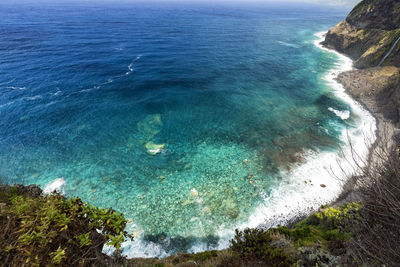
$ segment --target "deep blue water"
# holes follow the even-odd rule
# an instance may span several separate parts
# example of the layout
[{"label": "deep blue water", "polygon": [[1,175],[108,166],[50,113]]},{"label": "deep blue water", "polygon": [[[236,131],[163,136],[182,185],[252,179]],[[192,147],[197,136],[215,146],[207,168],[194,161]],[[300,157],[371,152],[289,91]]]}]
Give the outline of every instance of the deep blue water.
[{"label": "deep blue water", "polygon": [[[67,196],[80,196],[83,200],[102,207],[112,207],[122,212],[135,223],[132,227],[139,239],[163,245],[168,252],[188,249],[201,239],[211,247],[218,242],[220,229],[231,229],[236,225],[247,220],[254,210],[285,177],[278,173],[299,161],[304,151],[338,151],[341,142],[339,136],[352,119],[344,121],[327,109],[348,110],[348,105],[336,98],[322,78],[337,60],[335,56],[322,51],[314,46],[315,33],[329,29],[345,16],[344,10],[312,6],[272,7],[264,6],[149,4],[3,4],[0,9],[0,175],[5,182],[36,183],[43,186],[61,176],[66,182]],[[151,155],[148,150],[160,145],[156,155]]]}]

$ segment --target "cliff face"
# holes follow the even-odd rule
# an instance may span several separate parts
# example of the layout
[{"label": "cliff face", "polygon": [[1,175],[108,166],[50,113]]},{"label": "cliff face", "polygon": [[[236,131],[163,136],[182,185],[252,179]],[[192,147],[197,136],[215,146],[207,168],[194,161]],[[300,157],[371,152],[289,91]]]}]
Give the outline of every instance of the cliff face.
[{"label": "cliff face", "polygon": [[346,88],[347,92],[364,104],[369,110],[373,112],[378,119],[378,128],[387,122],[399,126],[400,124],[400,52],[400,0],[363,0],[351,11],[347,18],[334,27],[327,33],[325,41],[322,43],[327,47],[336,50],[350,57],[355,61],[354,66],[359,69],[343,73],[339,75],[338,79]]},{"label": "cliff face", "polygon": [[[338,24],[327,33],[324,45],[347,55],[354,59],[356,68],[365,68],[377,66],[386,53],[390,50],[400,36],[400,0],[364,0],[357,5],[350,13],[346,19]],[[400,67],[400,42],[398,42],[391,53],[383,63],[382,66],[395,66]]]}]

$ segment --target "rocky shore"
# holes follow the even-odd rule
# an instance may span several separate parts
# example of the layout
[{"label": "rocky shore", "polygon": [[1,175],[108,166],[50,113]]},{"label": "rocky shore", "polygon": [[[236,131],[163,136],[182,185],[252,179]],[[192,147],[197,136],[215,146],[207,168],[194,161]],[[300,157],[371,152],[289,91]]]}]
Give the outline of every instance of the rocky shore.
[{"label": "rocky shore", "polygon": [[400,93],[399,88],[400,76],[400,72],[398,68],[391,66],[379,67],[364,69],[350,71],[339,74],[338,80],[345,88],[347,93],[363,105],[368,110],[373,114],[377,121],[377,140],[371,147],[369,164],[379,164],[380,158],[375,155],[380,153],[380,151],[375,151],[384,148],[390,150],[394,149],[398,143],[399,128],[399,111]]},{"label": "rocky shore", "polygon": [[[363,0],[350,13],[347,18],[339,23],[328,32],[325,39],[322,43],[325,47],[338,51],[354,60],[354,70],[344,72],[339,74],[337,79],[344,87],[346,92],[366,108],[376,119],[377,123],[376,140],[371,146],[368,165],[370,169],[383,163],[382,155],[390,151],[394,151],[399,143],[400,127],[400,44],[398,40],[400,36],[400,1],[384,0]],[[338,205],[351,201],[358,201],[360,197],[354,179],[349,179],[342,193],[333,204]]]}]

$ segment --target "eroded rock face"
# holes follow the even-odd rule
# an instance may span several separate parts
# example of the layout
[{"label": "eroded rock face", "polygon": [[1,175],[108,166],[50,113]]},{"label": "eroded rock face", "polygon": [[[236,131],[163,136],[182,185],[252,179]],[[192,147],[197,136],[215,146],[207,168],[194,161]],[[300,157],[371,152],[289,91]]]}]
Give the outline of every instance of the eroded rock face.
[{"label": "eroded rock face", "polygon": [[[377,66],[386,53],[390,50],[400,36],[400,0],[364,0],[353,9],[346,19],[334,27],[327,33],[326,38],[323,44],[329,48],[334,49],[351,57],[355,62],[356,68],[367,68]],[[389,57],[385,61],[383,65],[389,66],[391,65],[400,67],[400,41],[393,50]]]}]

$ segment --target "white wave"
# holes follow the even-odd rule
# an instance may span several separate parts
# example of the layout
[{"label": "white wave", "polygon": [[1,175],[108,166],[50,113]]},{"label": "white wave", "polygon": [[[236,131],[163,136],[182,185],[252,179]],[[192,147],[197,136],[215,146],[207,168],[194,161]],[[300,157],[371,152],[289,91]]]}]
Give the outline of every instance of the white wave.
[{"label": "white wave", "polygon": [[93,87],[80,90],[79,92],[84,93],[88,92],[101,88],[101,84],[100,86],[98,85],[94,86]]},{"label": "white wave", "polygon": [[79,92],[84,93],[99,89],[104,85],[106,85],[114,82],[114,80],[116,80],[125,76],[127,76],[131,74],[134,70],[134,63],[142,57],[142,56],[140,53],[128,66],[128,71],[123,74],[111,77],[107,81],[100,84],[94,86],[90,88],[86,88],[79,91]]},{"label": "white wave", "polygon": [[61,92],[62,91],[58,89],[54,94],[53,92],[53,96],[56,96],[60,94]]},{"label": "white wave", "polygon": [[131,242],[124,242],[122,246],[125,255],[129,258],[145,258],[154,257],[163,258],[169,256],[169,254],[163,249],[161,245],[152,242],[148,242],[138,239]]},{"label": "white wave", "polygon": [[[336,54],[339,59],[339,63],[323,77],[326,83],[332,89],[336,96],[349,105],[353,114],[359,119],[356,127],[343,131],[340,138],[343,143],[342,153],[308,151],[304,153],[305,163],[300,163],[292,167],[291,171],[281,171],[280,176],[285,178],[277,185],[273,187],[272,192],[268,195],[264,193],[260,195],[264,200],[263,204],[256,208],[252,215],[246,221],[228,229],[222,225],[218,233],[220,240],[213,249],[226,249],[230,244],[229,240],[233,238],[235,228],[242,229],[249,227],[260,227],[267,228],[285,224],[294,217],[308,214],[317,209],[322,205],[334,200],[342,190],[342,186],[350,174],[356,173],[360,170],[355,168],[353,158],[362,166],[368,157],[370,145],[375,141],[376,122],[374,117],[357,102],[347,95],[342,85],[335,80],[339,73],[353,68],[352,60],[334,51],[327,49],[320,44],[324,37],[324,33],[318,33],[315,45],[328,53]],[[134,242],[124,242],[124,253],[128,258],[137,257],[164,257],[169,255],[161,247],[155,244],[143,242],[139,239]],[[190,247],[189,252],[199,252],[211,249],[204,243],[200,243]],[[350,110],[349,113],[340,113],[342,119],[350,115]],[[357,151],[357,155],[353,155],[352,150]]]},{"label": "white wave", "polygon": [[12,86],[8,86],[5,88],[9,89],[18,90],[25,90],[26,88],[27,87],[22,87]]},{"label": "white wave", "polygon": [[45,105],[48,106],[58,103],[60,101],[52,101],[48,103]]},{"label": "white wave", "polygon": [[127,75],[128,75],[132,73],[133,71],[133,62],[129,64],[128,69],[129,71],[124,74]]},{"label": "white wave", "polygon": [[337,116],[343,120],[345,120],[349,118],[351,113],[349,113],[351,112],[347,110],[341,111],[337,110],[330,107],[327,109],[332,112]]},{"label": "white wave", "polygon": [[40,95],[35,95],[37,96],[27,97],[23,98],[30,101],[32,101],[37,99],[41,99],[43,97]]},{"label": "white wave", "polygon": [[44,194],[51,194],[54,192],[61,193],[59,194],[64,194],[65,192],[64,190],[66,182],[63,178],[56,178],[56,179],[52,181],[46,185],[44,190],[43,191]]},{"label": "white wave", "polygon": [[10,102],[0,105],[0,108],[11,105],[16,101],[10,101]]},{"label": "white wave", "polygon": [[296,48],[300,48],[300,46],[295,44],[289,43],[282,41],[277,41],[278,43],[288,47]]},{"label": "white wave", "polygon": [[127,75],[131,74],[134,70],[134,62],[135,62],[141,58],[143,56],[140,54],[128,65],[128,69],[129,71],[124,74]]}]

